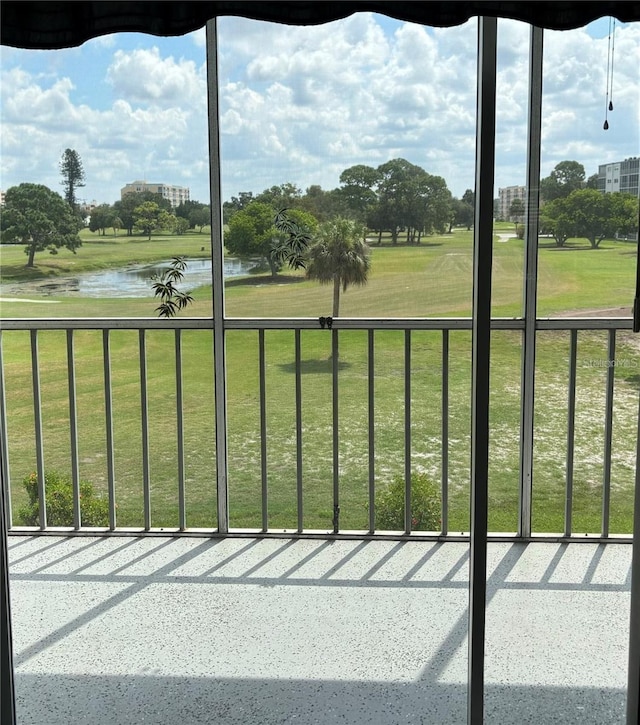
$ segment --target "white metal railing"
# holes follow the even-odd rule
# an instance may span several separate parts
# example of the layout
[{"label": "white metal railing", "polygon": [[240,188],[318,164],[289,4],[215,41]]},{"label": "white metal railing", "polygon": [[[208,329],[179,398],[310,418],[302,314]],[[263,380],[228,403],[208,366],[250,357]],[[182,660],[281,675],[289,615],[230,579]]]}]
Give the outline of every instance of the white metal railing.
[{"label": "white metal railing", "polygon": [[[39,502],[46,502],[45,481],[46,452],[43,431],[41,364],[39,353],[39,333],[54,330],[65,331],[71,476],[73,484],[73,532],[87,531],[81,522],[76,375],[76,331],[95,330],[102,334],[102,371],[104,382],[104,422],[109,520],[108,531],[167,532],[167,527],[153,529],[151,516],[152,492],[149,456],[150,421],[148,405],[147,332],[153,330],[173,330],[173,343],[166,351],[166,358],[174,359],[177,466],[175,481],[178,505],[178,526],[175,532],[195,532],[188,527],[185,499],[185,451],[184,436],[182,336],[185,330],[213,330],[214,322],[209,318],[189,318],[168,320],[140,318],[89,319],[4,320],[2,326],[5,336],[17,330],[29,333],[33,392],[33,416]],[[472,330],[471,318],[425,319],[337,319],[325,333],[331,338],[331,496],[332,526],[323,534],[353,536],[355,532],[340,525],[341,489],[339,423],[340,380],[339,343],[342,331],[357,330],[366,332],[367,402],[363,407],[367,416],[367,471],[368,528],[359,535],[386,535],[376,529],[376,415],[374,384],[376,377],[376,331],[393,330],[403,333],[403,392],[397,406],[404,411],[404,435],[403,450],[405,489],[404,530],[393,535],[448,538],[466,538],[450,532],[450,472],[449,443],[450,421],[450,332]],[[423,330],[441,332],[440,468],[441,530],[433,532],[414,532],[411,519],[412,427],[412,333]],[[142,527],[122,529],[117,519],[111,336],[117,330],[137,331],[140,407]],[[569,337],[564,518],[564,530],[553,535],[555,539],[575,536],[573,524],[577,349],[579,331],[606,331],[607,345],[604,423],[601,531],[598,538],[610,540],[621,538],[610,534],[610,513],[616,341],[617,330],[631,330],[631,319],[595,318],[537,319],[535,332],[566,331]],[[319,330],[319,320],[311,318],[245,319],[225,319],[224,331],[239,330],[257,333],[258,393],[256,403],[260,440],[260,529],[253,533],[276,534],[282,530],[269,527],[269,473],[267,463],[267,405],[276,405],[267,392],[265,337],[266,330],[293,330],[293,348],[291,352],[295,382],[295,449],[296,513],[286,530],[301,535],[322,533],[304,527],[303,409],[301,340],[307,330]],[[11,500],[12,477],[8,425],[12,412],[7,406],[2,331],[0,336],[0,439],[7,500]],[[523,319],[492,319],[492,330],[525,332]],[[49,531],[46,504],[39,507],[39,531]],[[204,532],[212,536],[227,532],[229,519],[223,524]],[[228,481],[219,479],[212,483],[220,497]],[[519,531],[514,536],[526,539],[535,534]],[[10,530],[24,532],[14,521]],[[523,384],[521,406],[525,396]]]}]

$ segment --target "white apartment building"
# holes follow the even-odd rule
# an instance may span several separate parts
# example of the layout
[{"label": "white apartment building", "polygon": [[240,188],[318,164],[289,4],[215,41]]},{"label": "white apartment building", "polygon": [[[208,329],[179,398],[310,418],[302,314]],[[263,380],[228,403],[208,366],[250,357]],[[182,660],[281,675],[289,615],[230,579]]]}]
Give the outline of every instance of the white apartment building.
[{"label": "white apartment building", "polygon": [[640,157],[630,157],[623,161],[600,165],[598,171],[598,189],[603,192],[608,193],[618,192],[629,193],[640,198],[640,186],[639,182],[640,174]]},{"label": "white apartment building", "polygon": [[138,180],[128,184],[121,189],[121,200],[126,193],[137,192],[143,192],[148,191],[159,194],[171,203],[172,208],[175,208],[182,203],[190,200],[190,189],[185,187],[160,183],[154,183]]},{"label": "white apartment building", "polygon": [[510,206],[514,199],[519,198],[525,200],[526,196],[526,186],[508,186],[510,187],[499,188],[498,197],[498,219],[506,220],[510,220]]}]

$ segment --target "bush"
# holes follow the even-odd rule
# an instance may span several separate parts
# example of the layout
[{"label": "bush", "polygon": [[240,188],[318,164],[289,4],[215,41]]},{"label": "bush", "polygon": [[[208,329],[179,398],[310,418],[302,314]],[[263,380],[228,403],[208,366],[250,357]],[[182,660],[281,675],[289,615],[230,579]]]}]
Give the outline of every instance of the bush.
[{"label": "bush", "polygon": [[[411,478],[411,510],[412,530],[440,531],[441,526],[441,511],[440,492],[437,486],[431,482],[425,473],[412,473]],[[376,530],[404,530],[405,480],[403,476],[396,476],[390,485],[378,494],[376,498]]]},{"label": "bush", "polygon": [[[55,471],[46,471],[45,476],[45,487],[47,526],[73,527],[73,488],[70,478]],[[90,482],[80,481],[80,499],[81,525],[91,527],[103,527],[109,525],[109,509],[108,500],[95,495],[93,486]],[[19,509],[17,515],[18,525],[31,526],[39,526],[39,503],[37,474],[33,472],[23,479],[23,484],[29,498],[29,504]]]}]

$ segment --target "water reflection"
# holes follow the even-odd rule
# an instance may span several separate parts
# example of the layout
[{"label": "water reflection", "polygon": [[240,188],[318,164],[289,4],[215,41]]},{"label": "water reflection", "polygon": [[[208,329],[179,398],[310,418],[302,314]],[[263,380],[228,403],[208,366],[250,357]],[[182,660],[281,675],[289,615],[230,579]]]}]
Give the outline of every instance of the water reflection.
[{"label": "water reflection", "polygon": [[[108,270],[84,276],[78,280],[78,293],[84,297],[148,297],[153,295],[152,278],[168,268],[169,262],[165,261],[158,264],[141,266],[123,269]],[[189,291],[198,287],[211,284],[211,272],[212,266],[211,259],[194,259],[188,261],[183,280],[177,287],[183,291]],[[225,277],[235,277],[245,275],[255,266],[256,262],[236,259],[224,259]]]},{"label": "water reflection", "polygon": [[[114,298],[149,297],[153,296],[153,278],[169,267],[169,260],[152,265],[140,265],[83,274],[76,277],[36,283],[31,293],[48,296],[78,296],[92,298],[100,298],[109,297]],[[178,288],[183,291],[190,291],[198,287],[211,284],[212,259],[192,259],[187,261],[184,277]],[[242,260],[230,258],[224,261],[225,278],[232,278],[249,274],[258,262],[254,260]]]}]

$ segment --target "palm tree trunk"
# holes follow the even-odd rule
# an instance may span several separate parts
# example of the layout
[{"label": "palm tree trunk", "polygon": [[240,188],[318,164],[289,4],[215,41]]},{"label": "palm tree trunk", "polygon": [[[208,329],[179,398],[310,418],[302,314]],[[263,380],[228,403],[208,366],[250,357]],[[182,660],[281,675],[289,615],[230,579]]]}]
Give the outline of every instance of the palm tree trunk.
[{"label": "palm tree trunk", "polygon": [[334,276],[333,299],[333,309],[332,314],[333,318],[337,318],[339,315],[340,293],[340,280],[339,276]]}]

